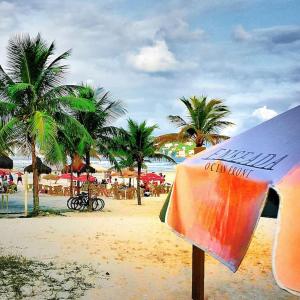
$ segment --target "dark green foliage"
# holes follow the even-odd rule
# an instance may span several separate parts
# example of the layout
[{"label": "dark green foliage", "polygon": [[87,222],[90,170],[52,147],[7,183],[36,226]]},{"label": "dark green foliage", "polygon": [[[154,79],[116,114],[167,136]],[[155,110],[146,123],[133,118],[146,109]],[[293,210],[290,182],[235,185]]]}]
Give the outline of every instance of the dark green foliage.
[{"label": "dark green foliage", "polygon": [[95,111],[93,103],[79,96],[79,87],[72,85],[64,85],[63,81],[67,67],[63,62],[70,56],[70,50],[65,52],[54,59],[55,43],[48,45],[39,34],[34,39],[27,35],[17,35],[9,40],[8,49],[8,62],[7,73],[0,65],[0,118],[1,122],[0,133],[0,153],[10,152],[12,148],[20,150],[25,154],[32,154],[34,193],[33,191],[34,208],[37,212],[39,208],[37,169],[36,171],[36,149],[48,158],[57,162],[63,161],[65,157],[63,149],[58,142],[58,133],[68,122],[77,123],[77,129],[82,125],[70,115],[72,111]]},{"label": "dark green foliage", "polygon": [[90,101],[94,106],[96,110],[88,112],[79,111],[74,114],[75,118],[86,128],[95,143],[95,146],[89,141],[84,140],[79,143],[79,151],[85,153],[86,157],[86,164],[90,165],[90,156],[96,156],[99,154],[108,159],[114,165],[118,165],[113,155],[112,151],[114,147],[113,141],[113,137],[119,133],[119,129],[111,124],[116,120],[116,119],[125,114],[126,111],[121,101],[112,99],[109,93],[100,88],[94,89],[87,85],[82,85],[79,91],[79,96]]},{"label": "dark green foliage", "polygon": [[137,183],[138,187],[137,191],[138,193],[138,204],[141,205],[141,198],[139,186],[142,167],[147,159],[158,160],[166,160],[175,163],[175,161],[170,157],[166,155],[159,153],[157,149],[153,135],[153,131],[157,128],[157,125],[151,126],[147,126],[145,121],[139,124],[129,118],[128,123],[128,129],[121,132],[118,137],[115,138],[115,143],[118,148],[116,152],[117,156],[120,157],[124,164],[130,164],[137,167],[138,173]]},{"label": "dark green foliage", "polygon": [[160,136],[156,141],[161,145],[168,142],[179,141],[184,141],[191,140],[199,147],[203,146],[206,142],[213,145],[229,137],[220,134],[220,130],[228,126],[235,125],[231,122],[224,120],[229,114],[230,112],[227,106],[223,104],[223,101],[219,99],[213,99],[209,100],[204,96],[200,97],[191,97],[187,99],[183,97],[180,100],[185,106],[187,110],[187,118],[186,120],[179,116],[172,115],[168,116],[169,120],[182,130],[178,133],[173,133]]}]

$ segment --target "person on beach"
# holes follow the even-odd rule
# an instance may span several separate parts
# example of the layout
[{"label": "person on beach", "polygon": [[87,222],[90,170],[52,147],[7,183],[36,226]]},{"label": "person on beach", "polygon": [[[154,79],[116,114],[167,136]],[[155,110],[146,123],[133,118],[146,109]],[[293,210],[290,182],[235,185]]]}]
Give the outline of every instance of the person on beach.
[{"label": "person on beach", "polygon": [[11,173],[9,173],[9,182],[13,182],[13,177]]},{"label": "person on beach", "polygon": [[4,176],[2,180],[3,192],[6,193],[7,191],[8,184],[7,177],[8,176]]},{"label": "person on beach", "polygon": [[22,174],[23,173],[19,172],[17,174],[17,186],[19,182],[22,184]]}]

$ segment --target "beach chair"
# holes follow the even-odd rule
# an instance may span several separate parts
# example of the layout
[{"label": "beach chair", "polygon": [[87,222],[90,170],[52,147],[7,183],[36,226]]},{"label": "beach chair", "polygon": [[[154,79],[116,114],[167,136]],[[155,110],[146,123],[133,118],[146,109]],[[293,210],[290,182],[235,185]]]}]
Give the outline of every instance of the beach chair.
[{"label": "beach chair", "polygon": [[64,186],[63,191],[64,196],[70,196],[70,187],[65,187]]},{"label": "beach chair", "polygon": [[60,186],[56,186],[52,187],[54,188],[54,195],[63,196],[64,192],[63,194],[63,188],[60,184]]},{"label": "beach chair", "polygon": [[152,191],[152,195],[156,197],[159,197],[161,192],[160,189],[160,187],[158,186],[154,186]]},{"label": "beach chair", "polygon": [[48,194],[50,186],[48,185],[44,185],[43,188],[43,192]]},{"label": "beach chair", "polygon": [[120,199],[126,199],[126,190],[124,189],[120,189],[119,191]]},{"label": "beach chair", "polygon": [[88,183],[84,182],[86,183],[83,183],[80,189],[82,191],[87,191],[88,189]]},{"label": "beach chair", "polygon": [[114,186],[112,189],[114,198],[118,200],[122,199],[121,198],[121,195],[119,189],[118,190],[117,186]]},{"label": "beach chair", "polygon": [[128,188],[126,192],[126,199],[131,200],[129,199],[134,199],[135,193],[135,189],[133,188]]},{"label": "beach chair", "polygon": [[106,187],[104,194],[105,195],[108,197],[113,197],[113,189],[111,188],[107,189]]}]

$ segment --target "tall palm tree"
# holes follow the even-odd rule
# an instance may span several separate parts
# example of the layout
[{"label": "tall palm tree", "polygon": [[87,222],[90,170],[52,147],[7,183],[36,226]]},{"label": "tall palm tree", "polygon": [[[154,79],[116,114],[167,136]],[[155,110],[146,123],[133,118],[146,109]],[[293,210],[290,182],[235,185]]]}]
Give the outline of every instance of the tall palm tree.
[{"label": "tall palm tree", "polygon": [[230,113],[229,108],[219,99],[214,99],[208,100],[206,96],[199,97],[195,97],[186,98],[182,97],[180,100],[185,106],[187,110],[187,121],[180,116],[168,115],[169,120],[180,128],[179,133],[173,133],[160,136],[155,140],[161,145],[167,142],[178,141],[186,141],[191,140],[195,143],[196,147],[202,147],[206,142],[214,145],[215,144],[223,140],[228,139],[228,137],[219,133],[219,131],[227,126],[234,125],[231,121],[224,120]]},{"label": "tall palm tree", "polygon": [[129,161],[136,163],[137,167],[138,174],[137,179],[137,197],[138,205],[141,205],[140,180],[142,167],[147,159],[162,160],[166,160],[171,162],[176,163],[172,158],[166,155],[157,152],[157,150],[153,134],[153,131],[157,128],[157,125],[147,126],[145,121],[139,124],[129,118],[128,123],[128,130],[123,130],[121,134],[115,138],[116,145],[119,147],[117,152],[118,156],[122,157],[126,156]]},{"label": "tall palm tree", "polygon": [[38,150],[46,156],[50,155],[58,160],[63,160],[63,154],[57,140],[58,125],[67,122],[78,122],[68,113],[74,110],[80,110],[87,111],[94,110],[94,104],[84,99],[80,98],[76,93],[77,87],[72,85],[63,85],[62,82],[67,66],[62,62],[70,56],[70,50],[63,53],[57,57],[53,58],[55,47],[54,42],[49,45],[38,34],[34,39],[27,35],[19,35],[10,39],[8,45],[8,64],[7,73],[0,65],[0,117],[3,121],[3,125],[0,130],[0,142],[1,146],[11,143],[20,147],[24,152],[31,153],[33,169],[33,212],[38,213],[39,207],[38,184],[38,174],[36,164],[36,151]]},{"label": "tall palm tree", "polygon": [[125,114],[126,110],[121,101],[112,99],[109,93],[102,88],[93,89],[91,86],[86,85],[82,85],[79,91],[79,98],[89,99],[94,105],[96,111],[88,112],[79,111],[75,113],[75,117],[88,131],[92,139],[96,144],[96,149],[91,142],[84,139],[81,141],[80,146],[85,154],[85,159],[87,166],[90,166],[90,157],[99,154],[109,159],[112,164],[117,165],[117,163],[112,153],[113,143],[113,137],[117,135],[119,131],[119,129],[111,124],[119,117]]},{"label": "tall palm tree", "polygon": [[[70,169],[71,178],[70,183],[70,196],[73,196],[73,166],[74,160],[78,158],[80,161],[84,154],[82,153],[79,145],[83,142],[87,142],[93,146],[94,141],[84,126],[75,120],[75,122],[71,122],[68,118],[68,121],[61,124],[59,124],[57,132],[57,141],[60,148],[61,148],[62,158],[58,163],[59,163],[65,166],[67,163],[68,158],[71,160]],[[47,161],[53,164],[57,163],[57,158],[55,153],[50,153],[46,158]]]}]

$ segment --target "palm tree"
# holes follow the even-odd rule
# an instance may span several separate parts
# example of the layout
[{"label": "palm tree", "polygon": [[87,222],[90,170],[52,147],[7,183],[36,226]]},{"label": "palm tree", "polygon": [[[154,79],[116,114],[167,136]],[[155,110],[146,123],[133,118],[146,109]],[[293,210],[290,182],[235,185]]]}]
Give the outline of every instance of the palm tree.
[{"label": "palm tree", "polygon": [[[78,159],[81,161],[83,154],[80,150],[80,146],[79,145],[83,142],[87,142],[93,146],[94,141],[84,126],[75,120],[75,122],[68,122],[71,120],[67,120],[69,121],[59,125],[57,133],[57,138],[58,144],[61,149],[61,153],[63,154],[62,159],[59,163],[65,166],[67,163],[68,156],[71,160],[70,169],[71,178],[70,183],[70,196],[73,196],[73,166],[74,160]],[[46,157],[47,161],[53,164],[57,163],[57,158],[54,152],[54,158],[51,154]]]},{"label": "palm tree", "polygon": [[38,34],[34,39],[27,35],[21,35],[10,38],[8,46],[8,64],[7,73],[0,65],[0,117],[3,122],[3,125],[0,130],[0,144],[4,147],[12,143],[20,148],[27,153],[31,153],[33,170],[33,213],[37,215],[39,208],[38,183],[38,174],[36,164],[36,151],[38,150],[46,156],[56,157],[58,161],[63,159],[63,154],[57,140],[57,133],[59,124],[70,122],[77,122],[69,113],[74,110],[82,110],[87,111],[94,110],[94,105],[85,99],[80,98],[76,93],[77,87],[73,85],[63,85],[62,82],[67,66],[62,62],[70,56],[70,50],[63,53],[57,57],[53,58],[55,47],[54,42],[49,45]]},{"label": "palm tree", "polygon": [[79,91],[79,98],[89,99],[95,105],[95,111],[91,112],[87,112],[79,111],[75,113],[75,117],[87,130],[92,139],[96,144],[96,149],[91,142],[84,139],[81,141],[80,146],[85,154],[85,159],[87,166],[90,166],[90,157],[99,154],[109,159],[112,164],[117,165],[117,163],[112,153],[112,147],[113,137],[117,135],[120,130],[116,127],[111,125],[112,122],[126,113],[126,111],[121,101],[112,99],[108,91],[106,92],[101,88],[94,89],[87,85],[82,85]]},{"label": "palm tree", "polygon": [[195,143],[196,147],[202,147],[206,142],[214,145],[215,144],[230,137],[219,134],[220,129],[222,129],[227,126],[234,125],[233,123],[223,119],[228,116],[230,112],[227,106],[223,104],[223,101],[219,99],[214,99],[208,100],[206,96],[198,97],[198,98],[194,96],[187,99],[183,97],[179,100],[185,105],[188,114],[187,121],[177,115],[169,115],[168,117],[171,122],[177,125],[180,129],[179,133],[173,133],[160,136],[155,140],[161,145],[167,142],[178,141],[186,141],[191,140]]},{"label": "palm tree", "polygon": [[[135,168],[137,168],[137,163],[134,159],[134,158],[130,152],[124,152],[120,155],[119,153],[119,161],[116,163],[118,163],[117,168],[115,167],[110,168],[118,171],[121,170],[121,172],[124,172],[124,170],[128,169],[129,171],[134,172]],[[147,166],[145,163],[145,162],[149,162],[149,160],[144,160],[144,163],[142,164],[142,168],[146,170]],[[131,187],[131,180],[132,178],[130,176],[129,181],[129,187]],[[117,146],[114,147],[117,148]]]},{"label": "palm tree", "polygon": [[115,138],[116,145],[120,145],[119,146],[117,153],[120,157],[126,157],[130,163],[135,162],[137,166],[137,170],[138,174],[137,179],[137,195],[138,205],[141,205],[140,183],[141,171],[143,165],[147,159],[166,160],[171,162],[176,163],[172,158],[166,155],[157,152],[154,136],[153,138],[153,131],[157,128],[157,125],[147,126],[145,121],[139,124],[129,118],[128,123],[128,130],[123,130],[121,134]]}]

